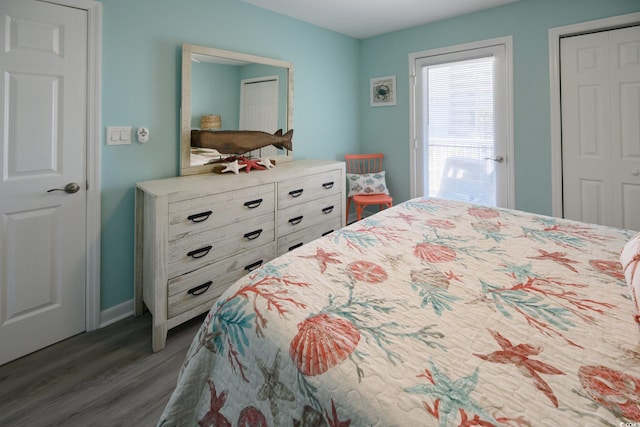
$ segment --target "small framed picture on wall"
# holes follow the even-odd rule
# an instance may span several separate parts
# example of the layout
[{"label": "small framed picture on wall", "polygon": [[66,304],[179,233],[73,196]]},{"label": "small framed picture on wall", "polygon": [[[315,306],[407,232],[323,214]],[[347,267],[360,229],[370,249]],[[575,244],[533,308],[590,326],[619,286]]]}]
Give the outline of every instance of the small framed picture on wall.
[{"label": "small framed picture on wall", "polygon": [[372,107],[385,106],[391,106],[396,105],[396,75],[380,77],[370,79],[370,104]]}]

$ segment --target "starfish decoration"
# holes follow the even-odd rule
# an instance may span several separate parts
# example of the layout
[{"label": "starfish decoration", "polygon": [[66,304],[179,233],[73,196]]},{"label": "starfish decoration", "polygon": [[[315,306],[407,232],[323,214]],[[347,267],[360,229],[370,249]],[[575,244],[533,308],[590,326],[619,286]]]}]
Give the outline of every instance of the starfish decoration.
[{"label": "starfish decoration", "polygon": [[455,273],[451,270],[449,271],[444,273],[449,281],[454,280],[455,280],[459,282],[462,282],[461,277],[464,277],[460,275],[460,276]]},{"label": "starfish decoration", "polygon": [[329,420],[329,426],[332,427],[349,427],[351,419],[344,421],[339,420],[333,399],[331,399],[332,409],[332,416],[329,416],[329,415],[325,409],[326,418]]},{"label": "starfish decoration", "polygon": [[539,355],[542,351],[542,348],[533,346],[529,344],[519,344],[515,346],[512,343],[497,332],[489,330],[490,333],[503,350],[486,355],[474,354],[476,356],[487,361],[504,364],[514,364],[522,372],[525,377],[532,378],[537,389],[541,391],[549,398],[556,408],[558,407],[558,401],[551,388],[540,376],[539,373],[555,375],[565,375],[560,370],[540,361],[530,359],[529,356]]},{"label": "starfish decoration", "polygon": [[259,160],[251,159],[244,159],[240,161],[242,165],[246,166],[245,171],[247,173],[253,168],[260,170],[262,170],[267,169],[259,164]]},{"label": "starfish decoration", "polygon": [[203,427],[206,426],[218,426],[231,427],[231,424],[220,412],[226,401],[227,393],[225,390],[218,396],[214,383],[210,379],[207,380],[210,390],[211,396],[209,412],[200,420],[198,424]]},{"label": "starfish decoration", "polygon": [[256,361],[265,379],[265,381],[258,394],[258,399],[262,401],[269,400],[271,412],[274,419],[277,419],[278,412],[277,407],[277,400],[282,400],[293,401],[295,397],[291,391],[281,382],[279,380],[279,368],[280,350],[277,351],[271,370],[266,366],[263,361],[256,357]]},{"label": "starfish decoration", "polygon": [[323,415],[323,414],[311,406],[305,405],[303,409],[302,415],[299,420],[294,418],[293,421],[293,427],[305,427],[309,426],[318,427],[328,427]]},{"label": "starfish decoration", "polygon": [[529,257],[530,259],[543,260],[548,260],[553,261],[567,268],[572,271],[577,273],[577,270],[570,264],[576,264],[577,262],[566,257],[566,253],[558,252],[547,252],[541,249],[537,249],[541,255],[534,257]]},{"label": "starfish decoration", "polygon": [[417,220],[417,218],[416,217],[412,215],[400,212],[393,218],[397,218],[402,220],[406,222],[411,225],[414,223],[412,222]]},{"label": "starfish decoration", "polygon": [[478,368],[470,375],[454,381],[452,380],[436,367],[431,359],[429,363],[431,371],[425,370],[425,377],[433,384],[424,384],[404,389],[405,392],[430,396],[436,398],[433,410],[426,402],[423,402],[428,412],[439,418],[439,422],[440,426],[446,426],[453,425],[456,416],[458,412],[462,413],[463,411],[479,415],[484,419],[496,425],[499,424],[492,416],[486,413],[482,407],[469,396],[476,386],[478,379]]},{"label": "starfish decoration", "polygon": [[330,253],[326,252],[321,248],[317,248],[317,251],[315,255],[301,256],[301,258],[310,259],[316,259],[318,263],[321,273],[323,273],[326,271],[328,263],[341,264],[341,261],[340,261],[334,257],[338,254],[330,251]]},{"label": "starfish decoration", "polygon": [[263,159],[259,159],[257,163],[259,165],[264,166],[265,169],[270,169],[275,167],[275,166],[269,158],[261,158]]},{"label": "starfish decoration", "polygon": [[229,172],[233,172],[235,174],[239,174],[239,170],[245,167],[247,165],[243,164],[239,164],[238,160],[234,160],[233,162],[228,162],[230,163],[222,164],[225,166],[221,173]]}]

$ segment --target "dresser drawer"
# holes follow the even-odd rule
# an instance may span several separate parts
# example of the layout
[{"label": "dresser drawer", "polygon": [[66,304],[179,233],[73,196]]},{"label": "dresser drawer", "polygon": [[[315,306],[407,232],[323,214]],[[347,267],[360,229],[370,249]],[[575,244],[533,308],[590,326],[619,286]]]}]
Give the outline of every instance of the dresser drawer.
[{"label": "dresser drawer", "polygon": [[265,263],[274,256],[274,242],[262,246],[205,267],[198,270],[173,279],[168,282],[168,318],[172,318],[178,315],[203,304],[207,304],[205,311],[209,309],[213,301],[221,295],[231,283]]},{"label": "dresser drawer", "polygon": [[215,194],[199,198],[186,200],[169,204],[169,240],[174,240],[192,234],[228,225],[241,220],[274,211],[275,192],[273,183],[223,193]]},{"label": "dresser drawer", "polygon": [[170,242],[168,246],[168,277],[172,278],[226,258],[234,254],[258,247],[275,240],[274,213],[273,212],[226,226],[190,236]]},{"label": "dresser drawer", "polygon": [[343,185],[342,180],[342,174],[340,170],[336,170],[318,174],[306,176],[286,181],[282,181],[278,183],[278,209],[282,209],[286,208],[319,198],[334,194],[341,194]]},{"label": "dresser drawer", "polygon": [[278,239],[278,255],[281,255],[292,250],[296,249],[301,246],[341,228],[341,217],[334,217],[334,218],[326,222],[291,233]]},{"label": "dresser drawer", "polygon": [[278,234],[279,238],[296,231],[337,218],[340,218],[342,213],[341,205],[342,199],[341,194],[335,194],[319,199],[310,201],[303,204],[293,206],[278,211]]}]

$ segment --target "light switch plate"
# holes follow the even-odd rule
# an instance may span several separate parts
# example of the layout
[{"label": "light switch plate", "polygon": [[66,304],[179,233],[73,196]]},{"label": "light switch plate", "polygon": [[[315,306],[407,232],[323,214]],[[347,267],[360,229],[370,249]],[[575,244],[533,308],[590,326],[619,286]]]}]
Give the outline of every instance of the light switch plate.
[{"label": "light switch plate", "polygon": [[107,127],[106,136],[105,140],[107,145],[122,145],[131,144],[131,127],[118,126],[120,127]]}]

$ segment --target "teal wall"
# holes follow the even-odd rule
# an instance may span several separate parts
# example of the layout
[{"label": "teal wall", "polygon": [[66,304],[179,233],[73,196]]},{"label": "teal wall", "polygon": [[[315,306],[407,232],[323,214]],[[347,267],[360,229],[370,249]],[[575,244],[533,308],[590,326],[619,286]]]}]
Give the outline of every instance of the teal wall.
[{"label": "teal wall", "polygon": [[200,128],[201,115],[217,114],[221,116],[222,130],[230,130],[239,129],[240,89],[240,71],[238,66],[202,62],[192,64],[191,128]]},{"label": "teal wall", "polygon": [[102,101],[102,126],[132,126],[133,130],[144,125],[151,130],[148,144],[133,143],[126,146],[102,146],[101,306],[103,310],[133,299],[134,185],[139,181],[179,175],[179,131],[181,48],[183,42],[236,51],[288,61],[294,63],[294,158],[341,159],[346,152],[356,151],[360,140],[359,129],[358,81],[359,41],[234,0],[103,0]]},{"label": "teal wall", "polygon": [[[294,150],[296,158],[342,159],[345,153],[382,151],[386,155],[385,167],[395,203],[409,198],[409,112],[408,55],[413,52],[509,35],[513,36],[514,72],[516,208],[546,214],[551,214],[551,166],[548,46],[548,28],[640,11],[639,0],[521,0],[514,4],[360,41],[233,0],[102,0],[103,6],[102,126],[144,126],[150,128],[150,143],[125,146],[102,146],[102,187],[101,306],[106,309],[131,299],[133,295],[134,184],[139,181],[175,176],[179,173],[179,125],[181,45],[185,42],[280,59],[294,63]],[[369,78],[397,75],[397,106],[370,108],[368,91]]]},{"label": "teal wall", "polygon": [[[551,28],[640,11],[640,0],[521,0],[513,4],[367,39],[362,42],[361,50],[360,79],[361,133],[363,150],[383,152],[390,190],[396,203],[410,197],[409,156],[409,53],[512,35],[513,39],[515,184],[517,209],[545,214],[552,214],[550,118],[550,105],[548,31]],[[369,78],[396,74],[398,91],[397,106],[369,108]]]}]

